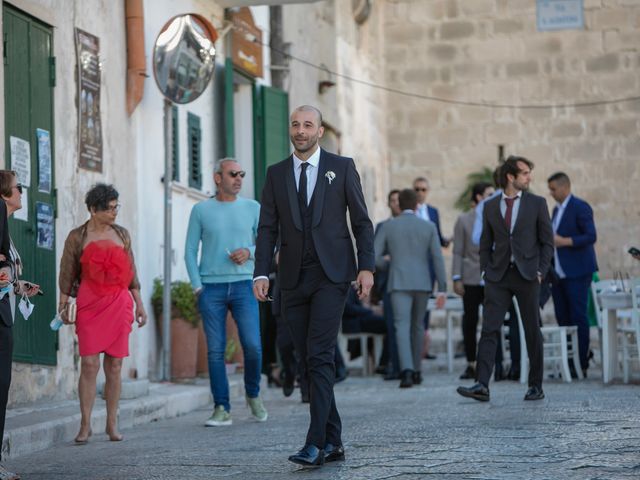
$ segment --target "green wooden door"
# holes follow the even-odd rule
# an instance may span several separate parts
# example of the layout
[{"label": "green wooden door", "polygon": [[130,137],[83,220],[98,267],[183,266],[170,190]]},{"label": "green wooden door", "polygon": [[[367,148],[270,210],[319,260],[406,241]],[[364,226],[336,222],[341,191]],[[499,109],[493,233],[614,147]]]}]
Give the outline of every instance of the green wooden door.
[{"label": "green wooden door", "polygon": [[[10,234],[21,256],[24,266],[22,278],[40,284],[45,295],[32,298],[35,308],[27,322],[17,310],[14,328],[14,359],[18,361],[50,365],[56,365],[57,333],[50,330],[48,325],[54,315],[56,306],[56,272],[54,222],[55,212],[53,94],[55,83],[55,62],[53,56],[53,32],[52,28],[4,3],[3,9],[5,106],[5,168],[16,169],[10,147],[16,140],[29,142],[30,156],[26,163],[31,171],[28,183],[23,177],[19,179],[26,186],[21,214],[26,212],[26,220],[11,218],[9,222]],[[47,151],[50,151],[49,161],[45,160]]]},{"label": "green wooden door", "polygon": [[255,159],[255,186],[256,198],[260,199],[267,167],[286,158],[290,152],[290,147],[288,130],[289,126],[288,97],[287,92],[271,87],[259,86],[254,99],[254,142],[256,154]]}]

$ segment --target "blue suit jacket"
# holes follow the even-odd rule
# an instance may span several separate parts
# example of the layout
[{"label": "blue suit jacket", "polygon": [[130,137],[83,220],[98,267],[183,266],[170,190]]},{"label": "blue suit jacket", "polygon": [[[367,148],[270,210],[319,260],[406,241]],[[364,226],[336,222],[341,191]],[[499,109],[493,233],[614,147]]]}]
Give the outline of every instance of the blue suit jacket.
[{"label": "blue suit jacket", "polygon": [[[556,233],[563,237],[571,237],[573,241],[573,246],[556,248],[561,267],[567,278],[576,278],[585,275],[589,275],[598,270],[594,246],[597,238],[592,209],[588,203],[572,194],[562,217]],[[553,221],[558,213],[557,205],[553,211]]]},{"label": "blue suit jacket", "polygon": [[428,204],[427,205],[428,215],[431,220],[435,224],[440,243],[442,247],[446,247],[449,243],[443,237],[441,232],[439,214],[438,209]]}]

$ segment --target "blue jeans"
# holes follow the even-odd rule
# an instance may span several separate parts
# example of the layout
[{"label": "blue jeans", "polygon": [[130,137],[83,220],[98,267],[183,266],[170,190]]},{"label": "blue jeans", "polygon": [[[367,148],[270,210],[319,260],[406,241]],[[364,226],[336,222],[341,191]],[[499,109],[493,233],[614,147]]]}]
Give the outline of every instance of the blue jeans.
[{"label": "blue jeans", "polygon": [[262,355],[258,304],[253,294],[253,286],[251,280],[227,283],[204,284],[198,299],[198,306],[202,317],[207,341],[210,384],[215,406],[223,405],[226,411],[230,411],[229,388],[224,359],[226,344],[226,317],[229,310],[236,322],[244,355],[244,379],[246,395],[250,398],[259,396]]}]

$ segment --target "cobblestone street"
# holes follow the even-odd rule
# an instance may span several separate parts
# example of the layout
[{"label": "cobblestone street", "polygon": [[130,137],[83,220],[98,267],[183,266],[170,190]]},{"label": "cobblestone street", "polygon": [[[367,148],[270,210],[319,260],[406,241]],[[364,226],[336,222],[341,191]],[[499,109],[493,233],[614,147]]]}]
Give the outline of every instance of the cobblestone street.
[{"label": "cobblestone street", "polygon": [[6,464],[27,479],[208,479],[221,478],[272,479],[295,478],[315,479],[460,478],[465,479],[534,478],[538,479],[639,478],[640,472],[640,388],[637,384],[604,386],[594,371],[586,381],[567,384],[551,379],[544,384],[546,398],[539,402],[523,402],[525,387],[515,382],[492,383],[490,403],[479,403],[456,395],[457,375],[433,372],[435,364],[427,361],[424,365],[425,383],[418,388],[399,390],[396,382],[352,376],[336,387],[338,404],[343,420],[347,461],[318,469],[301,471],[286,459],[303,444],[308,418],[307,406],[299,403],[299,392],[286,400],[278,389],[270,389],[265,396],[270,416],[265,425],[252,421],[243,401],[237,398],[232,404],[234,424],[230,427],[206,428],[201,425],[210,414],[209,407],[172,420],[162,421],[124,431],[125,442],[109,443],[105,434],[96,431],[87,446],[65,445],[12,460]]}]

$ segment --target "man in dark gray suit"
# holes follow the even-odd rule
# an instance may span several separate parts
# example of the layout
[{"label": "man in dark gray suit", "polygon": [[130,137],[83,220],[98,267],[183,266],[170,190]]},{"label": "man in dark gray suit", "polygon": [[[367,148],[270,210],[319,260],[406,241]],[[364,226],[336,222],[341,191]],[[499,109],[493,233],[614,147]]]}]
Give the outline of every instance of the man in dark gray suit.
[{"label": "man in dark gray suit", "polygon": [[479,343],[477,365],[477,383],[471,387],[460,387],[456,390],[460,395],[482,401],[490,400],[488,385],[493,366],[500,330],[514,295],[519,304],[530,363],[529,387],[524,400],[539,400],[544,398],[542,387],[543,365],[543,349],[538,304],[540,285],[548,270],[553,256],[553,233],[546,200],[527,191],[530,183],[533,163],[523,157],[510,156],[501,167],[500,179],[504,189],[502,194],[486,202],[483,214],[483,228],[480,243],[480,265],[484,275],[485,285],[484,316],[481,338]]},{"label": "man in dark gray suit", "polygon": [[399,199],[402,214],[386,224],[375,237],[376,267],[386,268],[385,252],[391,257],[388,269],[387,290],[391,295],[401,373],[400,388],[407,388],[422,381],[420,370],[423,334],[423,320],[429,295],[433,289],[428,263],[433,263],[439,293],[437,301],[437,308],[444,308],[446,288],[446,274],[437,230],[432,222],[425,222],[414,214],[418,203],[416,193],[409,188],[400,192]]}]

